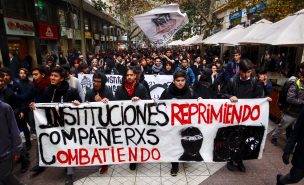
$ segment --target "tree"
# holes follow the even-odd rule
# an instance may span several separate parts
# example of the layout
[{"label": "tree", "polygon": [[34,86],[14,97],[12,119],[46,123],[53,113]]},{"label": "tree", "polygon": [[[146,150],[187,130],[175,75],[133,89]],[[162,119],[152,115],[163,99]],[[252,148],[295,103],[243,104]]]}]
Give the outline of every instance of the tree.
[{"label": "tree", "polygon": [[[261,17],[262,17],[271,21],[274,22],[278,21],[291,14],[295,12],[304,8],[304,1],[302,0],[270,0],[266,1],[266,8],[261,11]],[[230,0],[228,3],[227,7],[232,9],[236,8],[241,9],[249,8],[252,6],[265,2],[265,0],[246,0],[248,1],[240,0]]]}]

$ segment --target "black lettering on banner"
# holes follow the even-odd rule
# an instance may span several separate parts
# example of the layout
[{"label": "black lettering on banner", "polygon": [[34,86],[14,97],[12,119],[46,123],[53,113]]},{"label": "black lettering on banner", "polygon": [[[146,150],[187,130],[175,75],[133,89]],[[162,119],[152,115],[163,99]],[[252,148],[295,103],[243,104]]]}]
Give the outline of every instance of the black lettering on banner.
[{"label": "black lettering on banner", "polygon": [[113,144],[123,144],[123,142],[121,141],[117,141],[118,138],[121,138],[121,135],[118,135],[117,132],[119,133],[121,130],[121,128],[112,128],[111,132],[112,130]]},{"label": "black lettering on banner", "polygon": [[[140,109],[140,106],[138,105],[136,106],[137,116],[137,123],[139,126],[141,122],[142,123],[146,124],[146,106],[147,108],[146,104],[144,104],[144,108],[143,113]],[[140,120],[141,117],[142,122],[138,121]]]},{"label": "black lettering on banner", "polygon": [[141,133],[136,127],[135,129],[138,134],[139,134],[139,138],[137,142],[138,145],[141,141],[142,139],[143,141],[143,143],[146,144],[146,142],[143,136],[145,132],[145,127]]},{"label": "black lettering on banner", "polygon": [[39,136],[39,144],[40,158],[43,163],[47,165],[50,165],[55,163],[55,157],[53,154],[52,159],[52,160],[48,162],[46,161],[43,154],[43,150],[42,137],[45,136],[49,137],[49,134],[45,133],[41,133]]},{"label": "black lettering on banner", "polygon": [[[71,126],[76,124],[76,118],[73,114],[69,113],[63,111],[64,119],[64,123],[68,125],[72,125]],[[72,120],[70,123],[66,118],[67,115],[71,117],[72,119]],[[71,108],[70,107],[66,107],[63,109],[67,109],[67,108],[71,110]]]},{"label": "black lettering on banner", "polygon": [[89,142],[90,146],[92,144],[92,140],[94,139],[96,144],[97,142],[98,144],[97,137],[96,136],[93,128],[90,128],[90,133]]},{"label": "black lettering on banner", "polygon": [[[130,105],[126,107],[124,111],[124,119],[127,125],[134,125],[134,124],[136,120],[136,110],[134,106],[132,105]],[[127,117],[131,117],[126,115],[129,113],[127,113],[129,109],[132,109],[133,116],[133,120],[130,122],[128,122]],[[130,116],[130,113],[129,114]]]},{"label": "black lettering on banner", "polygon": [[157,115],[157,113],[156,112],[152,112],[152,108],[155,107],[156,107],[157,104],[155,103],[149,103],[148,105],[148,109],[149,113],[147,114],[149,114],[148,125],[156,126],[156,125],[155,121],[154,124],[151,120],[151,118],[153,115]]},{"label": "black lettering on banner", "polygon": [[[87,125],[87,111],[88,110],[84,109],[85,121],[85,125]],[[94,119],[94,118],[93,117],[93,119]]]},{"label": "black lettering on banner", "polygon": [[165,112],[161,111],[159,107],[162,105],[166,107],[166,103],[158,103],[157,107],[156,108],[157,112],[163,115],[165,119],[165,122],[163,123],[158,122],[160,121],[156,121],[159,126],[166,126],[169,122],[169,118],[167,114]]},{"label": "black lettering on banner", "polygon": [[88,134],[87,130],[83,128],[79,128],[78,130],[79,140],[80,145],[84,144],[83,143],[83,140],[87,139],[89,134]]},{"label": "black lettering on banner", "polygon": [[[128,145],[129,145],[129,141],[130,141],[134,144],[136,145],[137,143],[132,139],[135,135],[135,131],[131,128],[127,128],[123,131],[125,131],[126,143]],[[132,132],[131,133],[131,134],[128,133]],[[129,131],[131,132],[128,132]]]},{"label": "black lettering on banner", "polygon": [[57,145],[61,140],[60,133],[57,131],[52,131],[50,134],[50,142],[55,145]]},{"label": "black lettering on banner", "polygon": [[147,132],[147,136],[151,136],[155,138],[155,140],[153,143],[150,139],[146,141],[148,142],[148,143],[152,145],[157,145],[159,142],[159,138],[158,138],[156,134],[155,136],[156,129],[149,129]]},{"label": "black lettering on banner", "polygon": [[61,132],[63,140],[64,145],[67,145],[67,139],[71,141],[72,139],[74,143],[77,143],[77,140],[75,128],[71,128],[70,131],[70,132],[69,134],[66,130],[62,129]]},{"label": "black lettering on banner", "polygon": [[[111,133],[110,129],[103,128],[98,127],[96,128],[100,130],[98,130],[99,141],[100,145],[103,145],[102,138],[105,140],[107,145],[110,146],[111,146]],[[104,130],[105,129],[107,132],[106,131],[107,135],[106,137],[100,129],[102,129]]]},{"label": "black lettering on banner", "polygon": [[119,122],[114,124],[114,122],[113,124],[111,117],[112,119],[112,114],[111,113],[114,108],[119,108],[119,106],[117,105],[113,105],[113,106],[109,108],[108,115],[110,122],[111,125],[113,126],[117,126],[121,124],[123,122],[119,121]]},{"label": "black lettering on banner", "polygon": [[77,125],[80,125],[80,118],[79,113],[79,109],[76,109],[77,113],[77,118],[78,122]]},{"label": "black lettering on banner", "polygon": [[91,110],[92,122],[92,126],[95,126],[95,123],[94,112],[92,108]]},{"label": "black lettering on banner", "polygon": [[99,110],[98,115],[99,124],[104,127],[107,127],[109,123],[108,120],[109,115],[108,117],[107,115],[107,120],[105,123],[102,119],[103,113],[102,115],[103,109],[101,108],[97,109]]}]

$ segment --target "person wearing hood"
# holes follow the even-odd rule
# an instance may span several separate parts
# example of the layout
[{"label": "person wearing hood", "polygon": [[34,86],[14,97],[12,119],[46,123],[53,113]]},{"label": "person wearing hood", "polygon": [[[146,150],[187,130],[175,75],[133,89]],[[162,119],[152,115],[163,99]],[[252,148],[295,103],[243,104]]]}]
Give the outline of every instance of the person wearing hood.
[{"label": "person wearing hood", "polygon": [[215,99],[217,96],[217,90],[215,86],[210,82],[210,77],[206,71],[202,71],[202,72],[198,81],[194,83],[193,90],[194,96],[195,98],[210,99]]},{"label": "person wearing hood", "polygon": [[173,64],[170,62],[166,62],[164,67],[160,73],[160,75],[173,75],[174,71]]},{"label": "person wearing hood", "polygon": [[[175,72],[173,76],[173,81],[166,90],[164,90],[159,99],[159,100],[174,99],[193,99],[193,96],[188,85],[186,83],[186,74],[184,71],[178,70],[180,71]],[[171,176],[176,176],[179,170],[179,163],[175,162],[171,162],[172,165],[170,173],[171,173]]]}]

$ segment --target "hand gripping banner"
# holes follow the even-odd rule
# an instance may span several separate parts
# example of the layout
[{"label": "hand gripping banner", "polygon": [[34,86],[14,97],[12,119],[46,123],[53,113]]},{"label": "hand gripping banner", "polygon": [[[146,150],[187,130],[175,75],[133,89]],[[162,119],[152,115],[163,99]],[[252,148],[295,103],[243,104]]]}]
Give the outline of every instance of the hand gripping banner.
[{"label": "hand gripping banner", "polygon": [[174,35],[174,34],[189,22],[188,18],[186,13],[181,13],[180,9],[178,4],[171,4],[156,8],[143,14],[137,15],[133,18],[136,23],[141,29],[153,44],[158,47],[165,45]]},{"label": "hand gripping banner", "polygon": [[146,101],[133,102],[129,101],[112,101],[107,104],[93,102],[89,103],[84,103],[78,106],[67,103],[61,104],[56,103],[38,104],[34,114],[38,138],[39,166],[55,166],[59,167],[103,165],[110,164],[133,163],[162,162],[183,162],[194,161],[221,162],[230,160],[232,156],[241,156],[245,160],[261,158],[266,139],[268,123],[269,105],[266,99],[259,99],[241,100],[237,103],[232,103],[228,100],[184,100]]}]

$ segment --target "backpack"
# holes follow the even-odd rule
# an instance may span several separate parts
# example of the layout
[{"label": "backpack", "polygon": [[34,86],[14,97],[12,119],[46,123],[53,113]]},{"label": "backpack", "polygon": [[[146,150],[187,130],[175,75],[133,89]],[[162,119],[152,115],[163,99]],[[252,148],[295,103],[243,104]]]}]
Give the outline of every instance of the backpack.
[{"label": "backpack", "polygon": [[296,79],[290,79],[286,81],[283,86],[280,92],[279,93],[279,97],[278,101],[280,110],[284,111],[285,110],[286,110],[289,105],[288,101],[287,103],[287,98],[288,90],[290,89],[291,85],[295,83],[296,81]]}]

